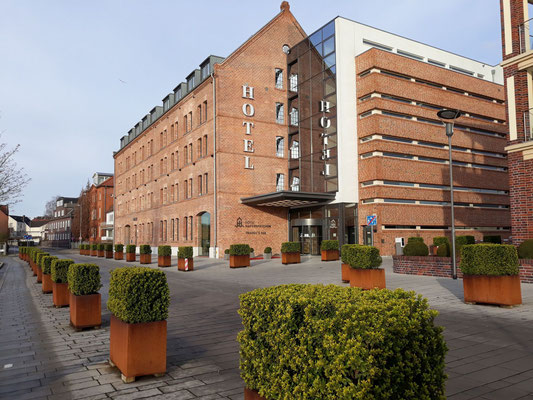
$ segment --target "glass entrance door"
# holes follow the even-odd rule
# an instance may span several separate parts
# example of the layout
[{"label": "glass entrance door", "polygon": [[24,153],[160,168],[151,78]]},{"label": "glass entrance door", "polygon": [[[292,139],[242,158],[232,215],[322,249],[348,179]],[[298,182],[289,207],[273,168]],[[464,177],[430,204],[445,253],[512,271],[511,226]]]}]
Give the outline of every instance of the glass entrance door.
[{"label": "glass entrance door", "polygon": [[305,225],[303,226],[297,226],[293,227],[293,240],[297,240],[296,237],[300,241],[301,249],[302,254],[316,255],[320,255],[320,246],[322,239],[322,227],[318,225]]}]

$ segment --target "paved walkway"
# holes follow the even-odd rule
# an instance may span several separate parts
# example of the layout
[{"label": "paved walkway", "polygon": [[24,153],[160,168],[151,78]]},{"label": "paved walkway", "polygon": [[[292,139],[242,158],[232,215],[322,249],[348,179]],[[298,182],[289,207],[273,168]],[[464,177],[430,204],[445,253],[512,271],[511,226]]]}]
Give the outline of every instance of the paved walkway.
[{"label": "paved walkway", "polygon": [[[171,293],[171,303],[168,321],[168,370],[164,377],[144,377],[131,384],[122,383],[119,372],[107,364],[109,341],[109,313],[106,306],[110,270],[126,263],[74,254],[70,251],[56,251],[59,256],[98,263],[102,270],[103,329],[75,332],[69,325],[69,308],[56,309],[52,307],[51,295],[44,295],[27,265],[14,257],[0,257],[6,263],[0,271],[0,398],[19,399],[129,399],[148,398],[171,399],[242,399],[243,383],[239,376],[237,334],[241,327],[237,312],[239,294],[255,288],[285,283],[340,283],[340,264],[336,262],[322,263],[318,258],[305,258],[300,265],[282,266],[279,259],[252,261],[252,268],[230,270],[226,262],[203,258],[195,258],[195,272],[183,273],[173,267],[166,270]],[[533,285],[522,284],[524,305],[510,309],[487,306],[466,305],[462,301],[462,280],[392,274],[390,258],[385,260],[388,287],[415,290],[428,298],[431,306],[441,312],[436,322],[445,327],[445,336],[449,349],[447,357],[447,396],[451,399],[533,399]]]}]

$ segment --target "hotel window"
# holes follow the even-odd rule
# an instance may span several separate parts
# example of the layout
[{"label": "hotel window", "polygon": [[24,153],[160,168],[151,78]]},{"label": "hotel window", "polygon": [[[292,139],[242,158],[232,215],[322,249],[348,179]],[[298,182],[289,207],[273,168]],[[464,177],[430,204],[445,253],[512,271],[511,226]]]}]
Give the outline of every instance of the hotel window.
[{"label": "hotel window", "polygon": [[163,204],[163,188],[161,188],[160,191],[160,204]]},{"label": "hotel window", "polygon": [[175,241],[175,228],[174,219],[171,219],[171,240],[174,241]]},{"label": "hotel window", "polygon": [[184,217],[185,221],[184,219],[184,235],[186,241],[188,238],[188,217]]},{"label": "hotel window", "polygon": [[167,187],[165,187],[164,190],[164,199],[163,197],[164,203],[168,203],[168,196]]},{"label": "hotel window", "polygon": [[297,92],[298,84],[298,75],[296,74],[291,74],[289,78],[289,90],[293,92]]},{"label": "hotel window", "polygon": [[170,193],[170,201],[173,202],[174,200],[174,186],[172,183]]},{"label": "hotel window", "polygon": [[204,65],[201,70],[201,78],[202,80],[206,78],[207,78],[210,73],[210,64],[208,63]]},{"label": "hotel window", "polygon": [[276,174],[276,191],[283,191],[284,187],[284,174]]},{"label": "hotel window", "polygon": [[188,184],[186,179],[184,182],[183,191],[184,189],[184,198],[187,199],[189,198],[188,189]]},{"label": "hotel window", "polygon": [[186,114],[184,117],[184,124],[185,132],[183,133],[187,133],[189,131],[188,127],[188,123],[187,119],[188,117]]},{"label": "hotel window", "polygon": [[175,201],[179,201],[179,185],[177,182],[175,185]]},{"label": "hotel window", "polygon": [[177,150],[175,153],[175,169],[178,169],[179,167],[179,154]]},{"label": "hotel window", "polygon": [[276,121],[276,122],[280,124],[284,124],[284,107],[283,103],[276,103],[275,107]]},{"label": "hotel window", "polygon": [[202,123],[202,112],[201,105],[198,105],[197,107],[198,121],[198,125],[201,125]]},{"label": "hotel window", "polygon": [[168,238],[167,233],[167,220],[164,220],[164,235],[163,240],[166,242]]},{"label": "hotel window", "polygon": [[160,175],[164,174],[163,173],[163,159],[160,159]]},{"label": "hotel window", "polygon": [[206,135],[204,135],[203,140],[203,144],[204,148],[203,153],[204,151],[204,156],[207,156],[208,152],[208,136]]},{"label": "hotel window", "polygon": [[197,139],[197,157],[198,159],[202,158],[202,138],[198,138],[200,139]]},{"label": "hotel window", "polygon": [[176,218],[176,241],[179,241],[179,222],[180,224],[179,218]]},{"label": "hotel window", "polygon": [[193,198],[193,179],[191,178],[189,178],[189,197]]},{"label": "hotel window", "polygon": [[164,139],[163,132],[161,132],[160,135],[160,148],[161,150],[164,146]]},{"label": "hotel window", "polygon": [[204,115],[203,120],[204,118],[204,122],[207,121],[208,112],[207,107],[207,101],[204,101],[203,104],[203,111]]},{"label": "hotel window", "polygon": [[174,124],[171,124],[170,131],[171,136],[171,140],[173,141],[175,137],[174,128]]},{"label": "hotel window", "polygon": [[290,112],[290,122],[291,126],[298,126],[299,120],[299,116],[298,109],[296,108],[292,108]]},{"label": "hotel window", "polygon": [[279,89],[283,89],[283,70],[278,68],[276,68],[275,71],[275,88]]},{"label": "hotel window", "polygon": [[190,235],[190,239],[192,242],[193,238],[193,217],[191,217],[193,216],[189,217],[190,225],[190,231],[189,229]]},{"label": "hotel window", "polygon": [[175,122],[174,139],[175,141],[178,137],[178,122]]},{"label": "hotel window", "polygon": [[187,165],[188,163],[188,147],[186,146],[184,146],[184,151],[183,149],[184,153],[183,152],[184,156],[183,162],[184,160],[184,165]]},{"label": "hotel window", "polygon": [[291,190],[294,191],[299,191],[300,189],[300,181],[299,177],[293,177],[291,185]]},{"label": "hotel window", "polygon": [[283,158],[284,156],[284,139],[285,138],[277,136],[279,137],[276,137],[276,156],[279,157]]},{"label": "hotel window", "polygon": [[200,197],[203,193],[202,187],[203,182],[202,175],[199,175],[197,180],[198,182],[198,194]]},{"label": "hotel window", "polygon": [[161,242],[163,239],[163,222],[164,221],[160,220],[159,239]]},{"label": "hotel window", "polygon": [[193,159],[193,146],[191,142],[189,145],[189,153],[188,151],[189,159],[189,163],[192,163]]},{"label": "hotel window", "polygon": [[193,118],[192,111],[188,113],[188,117],[189,127],[188,131],[191,131],[193,126]]},{"label": "hotel window", "polygon": [[175,157],[174,153],[171,153],[171,159],[170,170],[174,170],[175,166]]},{"label": "hotel window", "polygon": [[208,173],[205,173],[204,176],[204,191],[206,195],[208,192]]},{"label": "hotel window", "polygon": [[295,140],[293,140],[292,145],[290,149],[291,159],[295,159],[299,158],[299,142]]}]

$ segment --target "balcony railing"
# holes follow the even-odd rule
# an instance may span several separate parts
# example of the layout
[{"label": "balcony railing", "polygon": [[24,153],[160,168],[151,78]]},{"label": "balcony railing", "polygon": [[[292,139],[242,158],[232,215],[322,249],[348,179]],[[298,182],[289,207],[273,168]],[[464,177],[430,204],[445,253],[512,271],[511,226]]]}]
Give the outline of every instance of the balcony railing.
[{"label": "balcony railing", "polygon": [[520,53],[524,53],[528,51],[533,49],[533,37],[530,30],[531,24],[533,19],[530,19],[518,26],[519,33],[520,49]]},{"label": "balcony railing", "polygon": [[533,108],[525,112],[524,112],[523,116],[524,130],[524,141],[529,141],[533,140],[533,128],[531,124],[531,122],[533,119]]}]

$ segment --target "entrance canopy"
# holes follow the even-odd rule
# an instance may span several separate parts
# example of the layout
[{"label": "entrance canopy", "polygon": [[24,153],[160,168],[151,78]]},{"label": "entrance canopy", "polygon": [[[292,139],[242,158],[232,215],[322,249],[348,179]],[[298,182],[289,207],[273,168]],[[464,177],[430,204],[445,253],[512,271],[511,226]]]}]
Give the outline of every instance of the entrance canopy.
[{"label": "entrance canopy", "polygon": [[335,199],[335,193],[317,193],[293,191],[276,191],[278,192],[269,193],[261,195],[244,198],[241,198],[241,203],[252,206],[284,207],[286,208],[299,206],[314,205],[331,201]]}]

